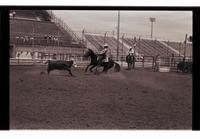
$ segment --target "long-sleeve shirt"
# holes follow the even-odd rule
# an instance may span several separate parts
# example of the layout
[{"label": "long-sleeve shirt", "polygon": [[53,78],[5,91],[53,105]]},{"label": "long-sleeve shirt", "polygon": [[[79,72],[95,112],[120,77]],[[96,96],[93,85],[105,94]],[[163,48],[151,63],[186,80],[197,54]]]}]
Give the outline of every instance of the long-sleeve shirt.
[{"label": "long-sleeve shirt", "polygon": [[107,48],[106,48],[102,50],[98,53],[101,54],[106,54],[108,50]]},{"label": "long-sleeve shirt", "polygon": [[110,55],[111,57],[111,50],[107,48],[104,48],[103,50],[99,52],[100,56],[101,54],[105,54],[106,58],[105,56],[105,62],[108,62],[109,60]]},{"label": "long-sleeve shirt", "polygon": [[128,54],[133,55],[134,54],[134,50],[132,49],[128,51]]}]

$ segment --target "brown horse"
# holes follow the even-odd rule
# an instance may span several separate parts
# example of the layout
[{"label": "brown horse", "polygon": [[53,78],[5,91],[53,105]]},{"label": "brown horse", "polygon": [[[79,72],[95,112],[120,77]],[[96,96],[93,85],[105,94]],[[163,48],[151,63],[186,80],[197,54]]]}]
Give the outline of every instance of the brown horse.
[{"label": "brown horse", "polygon": [[110,62],[102,62],[98,61],[102,58],[97,58],[100,57],[91,50],[92,49],[88,49],[84,52],[86,53],[82,56],[86,57],[90,57],[90,61],[91,59],[89,66],[88,64],[85,70],[86,73],[88,69],[90,66],[90,72],[94,72],[91,70],[95,67],[104,67],[103,70],[103,72],[107,72],[108,70],[114,66],[114,70],[115,72],[119,72],[120,70],[120,65],[112,60],[111,58],[109,61]]}]

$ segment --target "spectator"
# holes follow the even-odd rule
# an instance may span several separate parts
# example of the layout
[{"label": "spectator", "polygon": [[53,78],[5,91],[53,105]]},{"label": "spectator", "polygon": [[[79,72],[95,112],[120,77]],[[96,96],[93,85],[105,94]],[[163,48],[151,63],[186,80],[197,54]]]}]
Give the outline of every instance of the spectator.
[{"label": "spectator", "polygon": [[13,19],[15,17],[16,13],[14,11],[13,14]]},{"label": "spectator", "polygon": [[174,55],[172,52],[171,63],[171,67],[174,66],[175,66],[175,62]]},{"label": "spectator", "polygon": [[160,62],[160,55],[158,53],[154,58],[154,72],[157,72],[159,70]]},{"label": "spectator", "polygon": [[12,19],[13,17],[13,13],[10,13],[9,15]]}]

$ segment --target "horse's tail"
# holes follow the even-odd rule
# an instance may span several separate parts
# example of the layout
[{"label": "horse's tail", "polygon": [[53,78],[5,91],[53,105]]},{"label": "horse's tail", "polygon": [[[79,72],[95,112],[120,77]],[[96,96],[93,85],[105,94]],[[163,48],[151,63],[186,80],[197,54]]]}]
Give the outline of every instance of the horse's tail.
[{"label": "horse's tail", "polygon": [[121,69],[119,64],[115,62],[114,61],[115,67],[114,65],[114,70],[115,72],[119,72],[120,70]]}]

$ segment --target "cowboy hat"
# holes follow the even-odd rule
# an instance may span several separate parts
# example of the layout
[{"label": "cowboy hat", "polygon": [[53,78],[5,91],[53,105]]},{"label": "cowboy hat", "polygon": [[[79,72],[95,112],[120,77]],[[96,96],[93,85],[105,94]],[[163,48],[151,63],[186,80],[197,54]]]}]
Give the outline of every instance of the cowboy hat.
[{"label": "cowboy hat", "polygon": [[103,46],[104,48],[108,48],[108,44],[104,44]]}]

